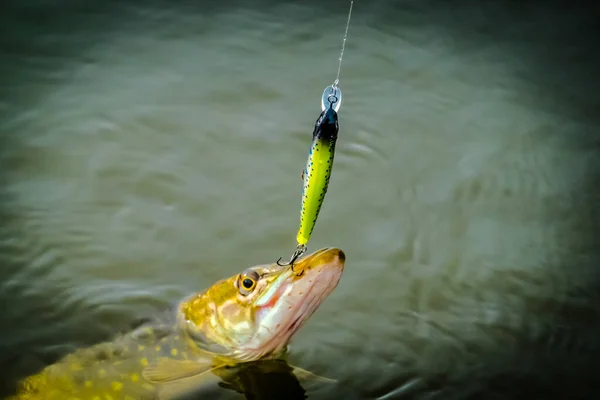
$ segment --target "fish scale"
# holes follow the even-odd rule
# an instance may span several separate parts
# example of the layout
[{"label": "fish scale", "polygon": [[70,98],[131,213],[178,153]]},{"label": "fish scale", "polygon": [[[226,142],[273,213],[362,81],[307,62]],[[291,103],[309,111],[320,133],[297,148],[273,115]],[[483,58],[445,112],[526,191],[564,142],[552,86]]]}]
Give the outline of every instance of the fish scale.
[{"label": "fish scale", "polygon": [[[44,373],[32,376],[23,383],[23,391],[17,399],[39,399],[56,400],[60,399],[81,400],[117,400],[156,399],[155,388],[144,380],[142,375],[144,368],[157,359],[187,360],[193,350],[180,336],[176,325],[165,325],[161,322],[144,325],[128,335],[123,336],[112,342],[102,343],[86,349],[81,349],[65,357],[63,361],[47,368]],[[49,389],[42,394],[37,392],[37,387],[44,386],[46,382],[52,382]],[[67,394],[74,393],[73,397]]]}]

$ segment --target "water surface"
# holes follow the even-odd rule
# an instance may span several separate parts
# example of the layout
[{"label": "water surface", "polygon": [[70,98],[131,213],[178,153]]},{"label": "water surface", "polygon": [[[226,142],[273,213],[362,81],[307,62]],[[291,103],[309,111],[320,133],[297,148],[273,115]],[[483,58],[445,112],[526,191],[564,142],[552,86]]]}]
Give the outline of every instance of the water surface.
[{"label": "water surface", "polygon": [[[552,7],[468,4],[444,8],[437,2],[359,2],[355,2],[341,77],[344,100],[340,114],[340,134],[330,188],[311,241],[311,249],[339,245],[347,254],[346,270],[337,289],[295,338],[290,360],[305,369],[341,380],[339,385],[309,392],[310,398],[411,398],[420,399],[513,398],[520,392],[571,397],[589,393],[599,361],[598,245],[598,112],[600,105],[592,60],[597,50],[585,42],[594,16]],[[3,305],[0,362],[7,394],[17,378],[33,372],[74,348],[105,339],[186,296],[249,266],[288,256],[294,248],[300,202],[301,174],[323,89],[333,81],[346,18],[347,2],[234,2],[197,5],[188,2],[104,3],[31,1],[7,3],[0,15],[3,37],[0,71],[0,219],[0,301]],[[221,391],[222,398],[240,398],[233,392]]]}]

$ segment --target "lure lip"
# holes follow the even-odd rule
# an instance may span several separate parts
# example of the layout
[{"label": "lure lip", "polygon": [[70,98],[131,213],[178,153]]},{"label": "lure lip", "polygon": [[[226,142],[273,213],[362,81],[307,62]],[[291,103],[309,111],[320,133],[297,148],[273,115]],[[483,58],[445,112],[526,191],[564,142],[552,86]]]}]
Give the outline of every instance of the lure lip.
[{"label": "lure lip", "polygon": [[[321,110],[324,111],[331,107],[334,111],[338,112],[341,106],[342,98],[342,94],[341,90],[338,86],[330,85],[325,88],[322,96],[321,103]],[[336,101],[330,101],[334,99]]]}]

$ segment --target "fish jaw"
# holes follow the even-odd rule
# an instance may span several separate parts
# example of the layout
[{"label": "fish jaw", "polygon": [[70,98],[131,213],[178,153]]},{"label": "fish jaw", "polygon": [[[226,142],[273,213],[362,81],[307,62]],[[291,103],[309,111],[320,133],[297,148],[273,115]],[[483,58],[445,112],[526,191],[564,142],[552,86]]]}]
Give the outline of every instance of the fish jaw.
[{"label": "fish jaw", "polygon": [[343,272],[345,261],[345,253],[337,248],[325,248],[297,260],[292,268],[279,266],[275,264],[251,267],[249,273],[256,273],[259,277],[252,293],[240,294],[240,276],[234,276],[218,283],[205,292],[181,304],[181,320],[191,337],[195,339],[199,347],[236,362],[244,362],[275,357],[282,353],[295,333],[299,330],[337,286]]}]

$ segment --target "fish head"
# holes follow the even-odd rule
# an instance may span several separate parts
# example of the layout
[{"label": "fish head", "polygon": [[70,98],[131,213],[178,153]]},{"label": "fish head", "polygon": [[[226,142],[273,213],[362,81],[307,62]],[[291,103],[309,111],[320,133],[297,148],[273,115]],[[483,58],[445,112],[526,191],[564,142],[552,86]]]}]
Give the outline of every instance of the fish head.
[{"label": "fish head", "polygon": [[198,347],[206,351],[241,362],[253,361],[277,356],[284,351],[292,337],[309,318],[336,287],[344,270],[345,256],[343,251],[337,248],[323,248],[294,262],[293,267],[274,264],[253,266],[235,275],[216,283],[205,291],[194,296],[180,305],[180,317],[186,331]]}]

